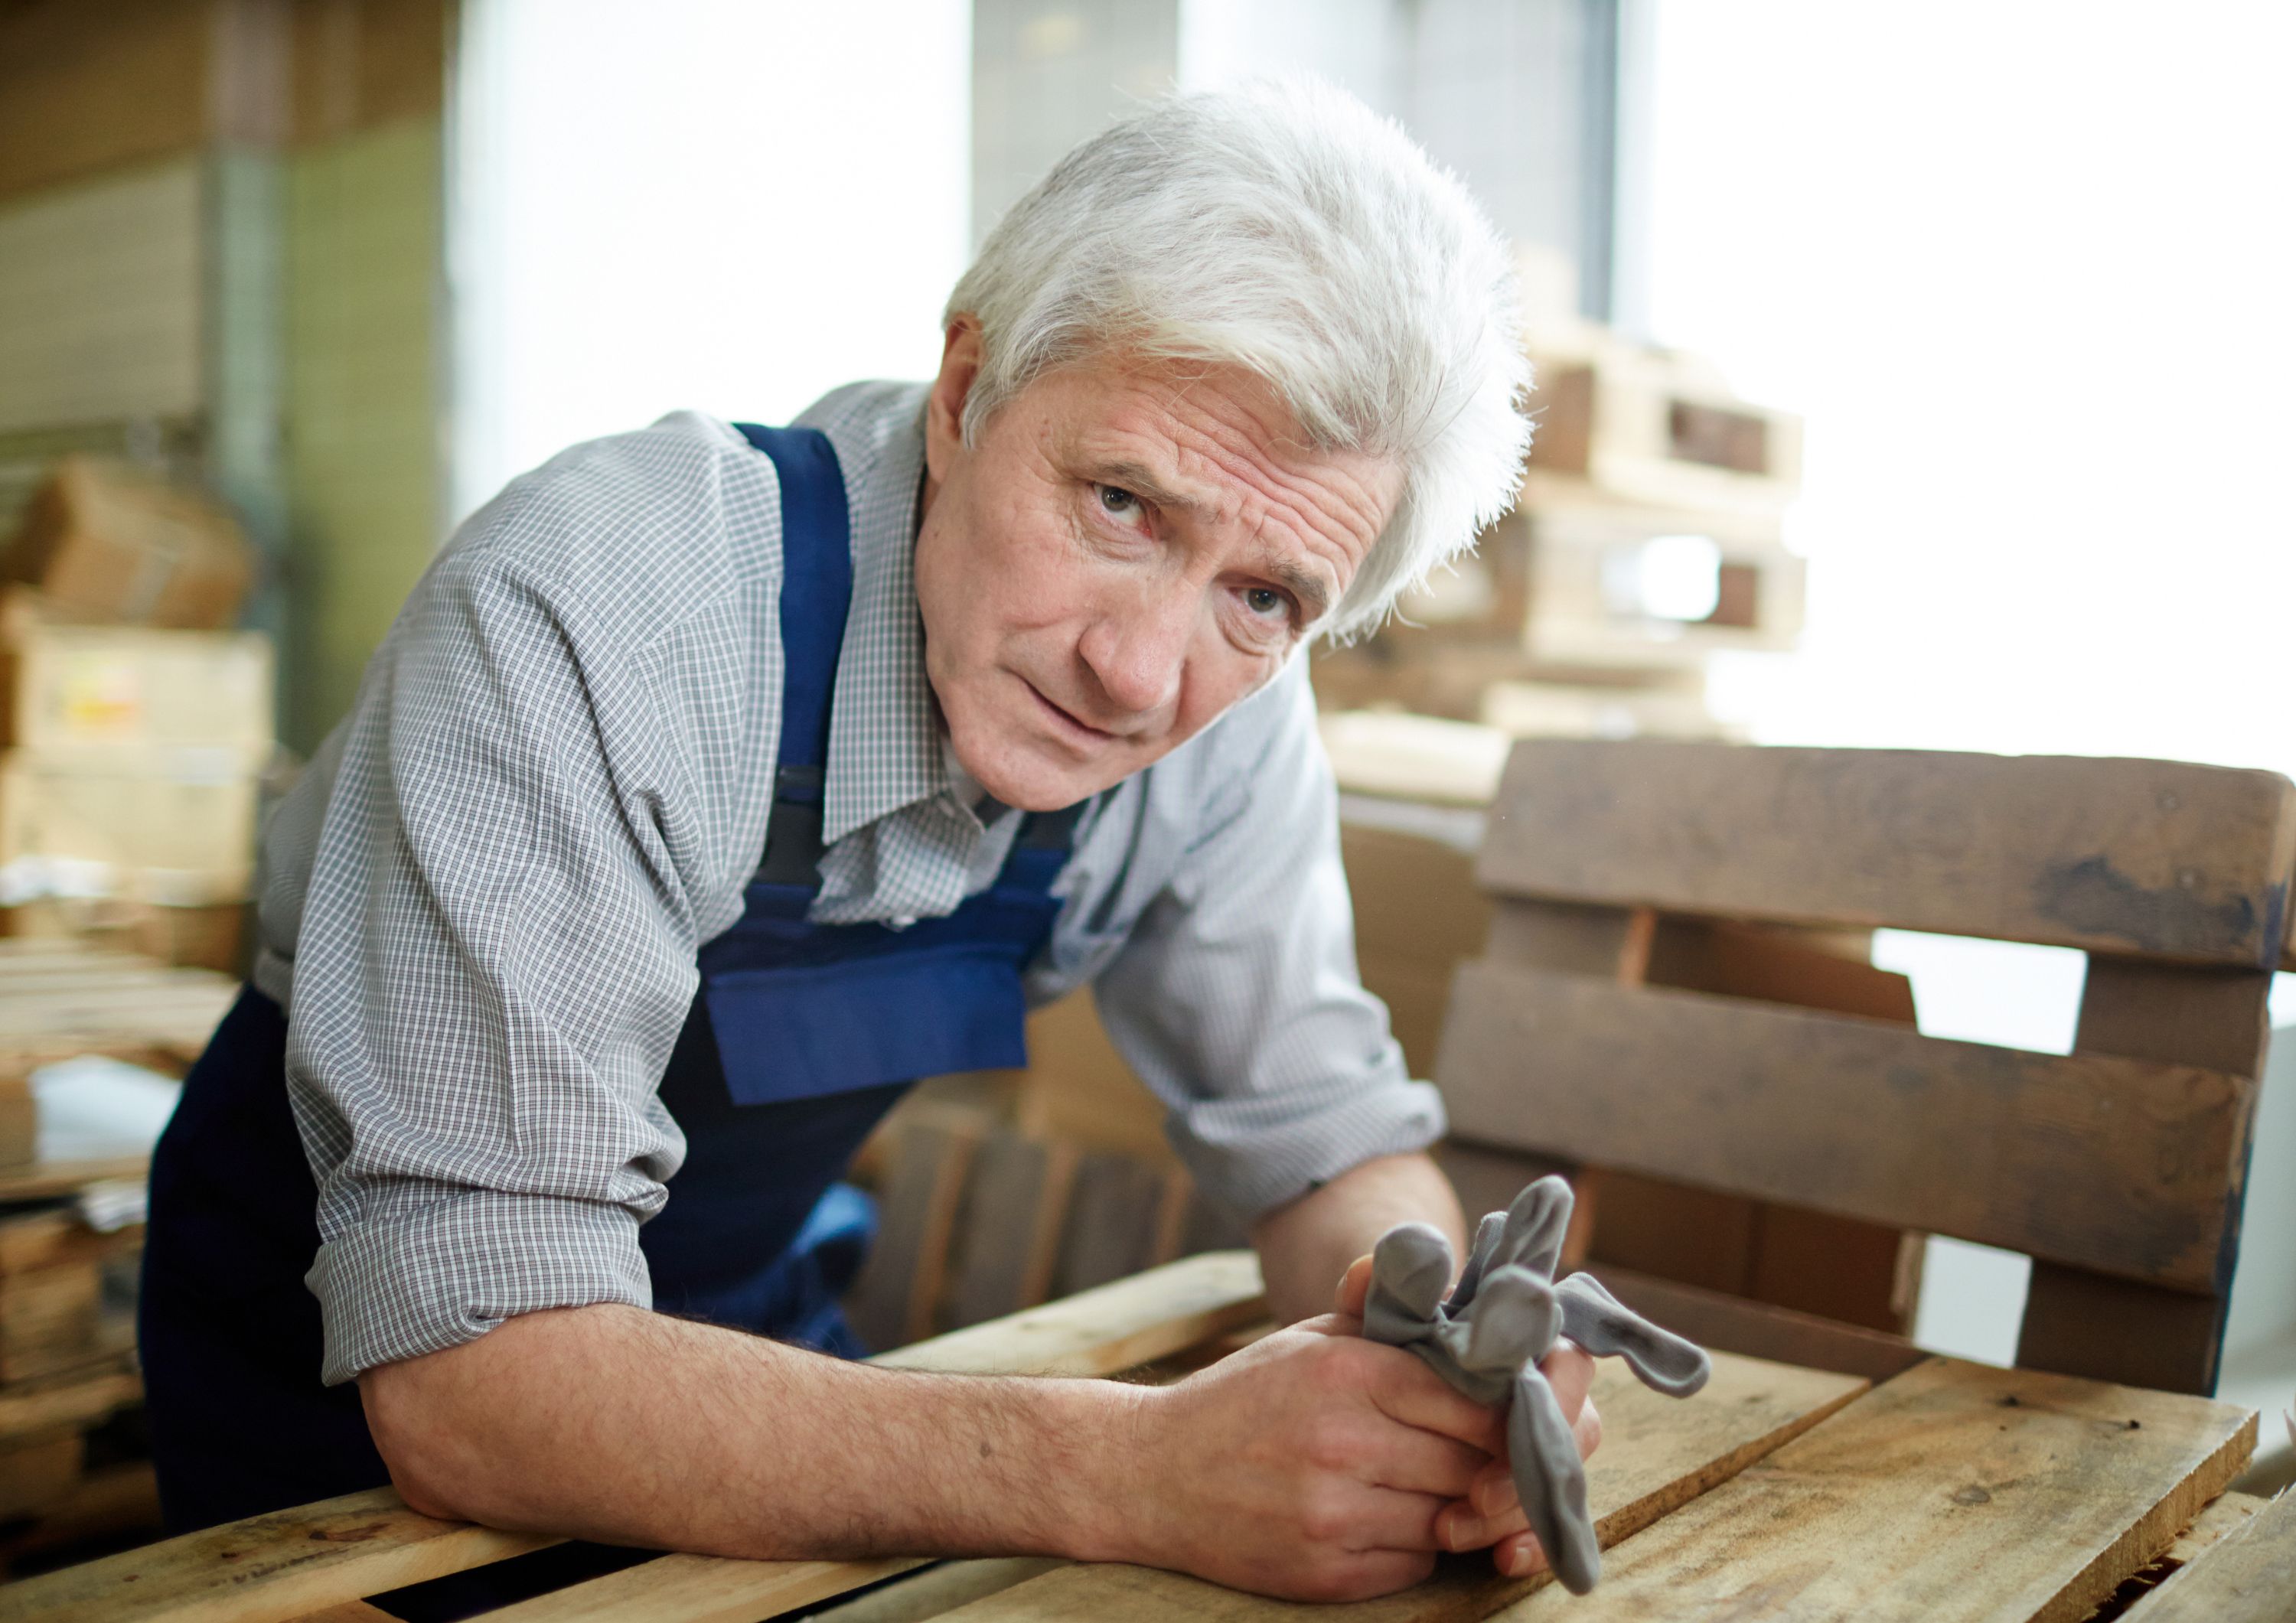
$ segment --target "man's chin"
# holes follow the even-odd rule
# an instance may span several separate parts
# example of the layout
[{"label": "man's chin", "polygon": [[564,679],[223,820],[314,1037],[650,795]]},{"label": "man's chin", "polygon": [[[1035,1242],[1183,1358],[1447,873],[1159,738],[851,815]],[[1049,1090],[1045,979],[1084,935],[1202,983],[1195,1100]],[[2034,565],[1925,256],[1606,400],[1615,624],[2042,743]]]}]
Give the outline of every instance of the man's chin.
[{"label": "man's chin", "polygon": [[961,735],[957,740],[958,757],[988,792],[1007,807],[1043,813],[1065,808],[1112,786],[1135,769],[1131,750],[1114,740],[1100,748],[1079,752],[1062,741],[1037,738],[1023,733],[995,739],[976,755]]},{"label": "man's chin", "polygon": [[1030,812],[1048,812],[1062,809],[1108,788],[1125,775],[1122,772],[1081,765],[1057,765],[1029,753],[1019,759],[1000,763],[1000,769],[986,774],[969,766],[986,791],[1006,806]]}]

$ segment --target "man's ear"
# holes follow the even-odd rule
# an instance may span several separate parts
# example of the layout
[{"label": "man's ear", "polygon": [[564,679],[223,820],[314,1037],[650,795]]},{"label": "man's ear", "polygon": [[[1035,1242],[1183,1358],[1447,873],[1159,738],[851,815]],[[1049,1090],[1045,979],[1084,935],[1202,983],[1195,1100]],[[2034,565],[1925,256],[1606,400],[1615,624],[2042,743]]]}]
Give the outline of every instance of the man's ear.
[{"label": "man's ear", "polygon": [[926,457],[928,476],[937,483],[947,479],[956,454],[963,448],[963,417],[964,407],[978,378],[984,356],[979,319],[968,314],[958,316],[947,329],[942,363],[929,396],[926,428]]}]

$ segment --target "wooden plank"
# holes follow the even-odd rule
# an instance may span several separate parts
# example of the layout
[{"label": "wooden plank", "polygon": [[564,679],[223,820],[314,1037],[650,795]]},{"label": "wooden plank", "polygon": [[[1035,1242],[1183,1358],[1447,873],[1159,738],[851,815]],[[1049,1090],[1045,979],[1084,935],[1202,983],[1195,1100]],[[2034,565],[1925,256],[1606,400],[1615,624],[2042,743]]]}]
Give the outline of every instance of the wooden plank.
[{"label": "wooden plank", "polygon": [[[1881,1331],[1902,1332],[1912,1304],[1905,1260],[1921,1254],[1900,1229],[1799,1207],[1722,1195],[1658,1180],[1606,1171],[1593,1254],[1604,1262]],[[1910,981],[1870,963],[1871,932],[1834,932],[1664,915],[1659,918],[1644,984],[1757,999],[1913,1025],[1915,1013]]]},{"label": "wooden plank", "polygon": [[2259,1077],[2269,1037],[2268,1002],[2274,975],[2265,970],[2216,970],[2092,956],[2087,962],[2073,1046],[2078,1051],[2190,1065],[2235,1075]]},{"label": "wooden plank", "polygon": [[1491,960],[1611,979],[1626,985],[1643,984],[1655,939],[1657,918],[1650,910],[1538,900],[1502,899],[1493,914],[1486,956]]},{"label": "wooden plank", "polygon": [[73,1371],[43,1380],[11,1384],[0,1389],[0,1440],[12,1439],[58,1428],[90,1429],[117,1410],[140,1401],[144,1393],[140,1378],[122,1357],[92,1372]]},{"label": "wooden plank", "polygon": [[2256,1435],[2254,1413],[2200,1399],[1939,1359],[1910,1370],[1618,1549],[1593,1595],[1575,1601],[1557,1591],[1536,1594],[1501,1615],[1514,1622],[1687,1617],[1904,1619],[1931,1623],[2081,1619],[2228,1484],[2250,1455]]},{"label": "wooden plank", "polygon": [[408,1510],[394,1490],[381,1488],[192,1533],[110,1558],[0,1587],[0,1619],[59,1623],[280,1623],[349,1599],[440,1577],[559,1542],[544,1536],[510,1533],[426,1518]]},{"label": "wooden plank", "polygon": [[2227,1529],[2215,1542],[2194,1552],[2182,1569],[2123,1615],[2128,1623],[2285,1623],[2296,1611],[2296,1495],[2284,1494],[2271,1502],[2252,1505],[2239,1525]]},{"label": "wooden plank", "polygon": [[134,1156],[84,1160],[39,1162],[0,1170],[0,1203],[51,1198],[76,1193],[93,1183],[117,1180],[142,1183],[148,1175],[148,1157]]},{"label": "wooden plank", "polygon": [[[2019,1365],[2204,1395],[2215,1390],[2229,1291],[2202,1299],[2052,1262],[2036,1261],[2016,1356]],[[2267,1004],[2273,978],[2269,971],[2154,964],[2092,956],[2088,963],[2074,1044],[2076,1051],[2194,1065],[2247,1077],[2260,1077],[2268,1032]],[[2223,1273],[2229,1275],[2239,1238],[2246,1156],[2243,1155],[2226,1188]],[[2244,1144],[2253,1126],[2254,1095],[2237,1124]]]},{"label": "wooden plank", "polygon": [[2240,1176],[2254,1080],[2112,1056],[2054,1056],[1925,1037],[1893,1024],[1478,963],[1461,968],[1439,1075],[1456,1135],[1978,1242],[2203,1292],[2221,1288],[2227,1191]]},{"label": "wooden plank", "polygon": [[922,1557],[862,1562],[745,1562],[674,1553],[487,1612],[484,1623],[619,1623],[639,1617],[654,1623],[751,1623],[895,1576],[924,1564]]},{"label": "wooden plank", "polygon": [[1073,1144],[1034,1139],[1006,1128],[989,1133],[975,1154],[958,1223],[951,1307],[952,1326],[961,1328],[1037,1305],[1049,1293],[1062,1224],[1075,1181],[1078,1158]]},{"label": "wooden plank", "polygon": [[1068,1295],[1136,1274],[1154,1262],[1160,1238],[1160,1222],[1167,1204],[1168,1186],[1164,1167],[1119,1153],[1095,1153],[1084,1157],[1072,1192],[1054,1282],[1055,1293]]},{"label": "wooden plank", "polygon": [[1051,1558],[1020,1556],[947,1561],[927,1567],[897,1583],[889,1584],[842,1603],[809,1613],[810,1623],[927,1623],[956,1607],[1013,1586],[1062,1564]]},{"label": "wooden plank", "polygon": [[2271,967],[2284,948],[2289,876],[2296,865],[2296,792],[2278,774],[2142,760],[1768,748],[1692,742],[1541,739],[1518,742],[1509,760],[1477,872],[1480,883],[1496,893],[1781,922],[1898,927],[2254,969]]},{"label": "wooden plank", "polygon": [[[211,1529],[0,1589],[0,1623],[18,1619],[62,1623],[283,1623],[324,1607],[520,1554],[559,1541],[433,1521],[407,1510],[392,1489],[380,1489]],[[1258,1318],[1266,1309],[1256,1258],[1246,1251],[1191,1258],[1076,1299],[904,1348],[873,1361],[888,1366],[992,1373],[1104,1374],[1144,1364]],[[823,1566],[839,1563],[712,1562],[695,1557],[663,1557],[611,1576],[633,1584],[673,1560],[672,1577],[696,1562],[692,1579],[709,1604],[719,1604],[728,1591],[725,1575],[704,1568],[733,1568],[775,1594],[783,1565]],[[642,1589],[648,1618],[675,1619],[673,1589]],[[848,1563],[849,1581],[814,1598],[872,1582],[873,1563]],[[577,1584],[558,1594],[586,1604],[591,1586]]]},{"label": "wooden plank", "polygon": [[1248,1250],[1207,1252],[999,1320],[880,1355],[872,1361],[890,1367],[937,1370],[950,1373],[1089,1376],[1112,1373],[1160,1358],[1253,1321],[1267,1311],[1257,1258]]},{"label": "wooden plank", "polygon": [[1904,1338],[1597,1263],[1590,1270],[1622,1301],[1644,1316],[1705,1347],[1802,1366],[1857,1375],[1877,1382],[1892,1378],[1929,1357]]},{"label": "wooden plank", "polygon": [[895,1132],[889,1180],[881,1193],[879,1234],[844,1304],[850,1326],[866,1347],[883,1349],[909,1344],[931,1334],[967,1169],[986,1122],[967,1111],[922,1112],[899,1124]]},{"label": "wooden plank", "polygon": [[2020,1366],[2204,1397],[2216,1390],[2227,1298],[2194,1294],[2036,1258],[2032,1266],[2015,1359]]},{"label": "wooden plank", "polygon": [[2162,1559],[2180,1565],[2194,1560],[2226,1536],[2243,1527],[2269,1501],[2259,1496],[2238,1492],[2227,1492],[2205,1507],[2170,1546]]},{"label": "wooden plank", "polygon": [[1759,999],[1913,1025],[1916,1011],[1908,976],[1874,967],[1867,959],[1834,951],[1818,932],[1668,915],[1659,919],[1644,977],[1645,984]]},{"label": "wooden plank", "polygon": [[[1588,1495],[1599,1539],[1605,1548],[1625,1539],[1839,1411],[1866,1389],[1862,1380],[1726,1356],[1718,1357],[1708,1388],[1688,1401],[1664,1398],[1639,1385],[1614,1359],[1601,1363],[1594,1394],[1604,1417],[1606,1441],[1588,1464]],[[1460,1623],[1482,1617],[1547,1580],[1545,1574],[1521,1581],[1500,1578],[1483,1560],[1447,1564],[1433,1579],[1398,1594],[1341,1605],[1293,1605],[1240,1593],[1180,1574],[1117,1564],[1066,1567],[944,1616],[952,1623],[1048,1623],[1089,1618],[1099,1623],[1141,1623],[1174,1618],[1250,1623],[1315,1619],[1319,1623]]]}]

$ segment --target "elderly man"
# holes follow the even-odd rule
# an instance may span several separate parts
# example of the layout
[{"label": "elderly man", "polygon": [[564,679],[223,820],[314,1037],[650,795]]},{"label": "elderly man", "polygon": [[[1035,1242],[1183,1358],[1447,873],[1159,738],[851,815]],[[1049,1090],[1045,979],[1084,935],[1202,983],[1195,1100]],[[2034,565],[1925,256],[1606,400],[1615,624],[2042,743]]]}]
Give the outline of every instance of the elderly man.
[{"label": "elderly man", "polygon": [[[1395,129],[1335,92],[1302,86],[1166,102],[1084,144],[1004,219],[952,296],[933,382],[843,388],[779,431],[685,414],[562,454],[475,515],[414,590],[339,727],[266,831],[262,958],[194,1075],[156,1162],[144,1323],[155,1437],[170,1515],[186,1526],[390,1481],[430,1512],[621,1543],[754,1557],[1021,1552],[1153,1563],[1283,1595],[1364,1596],[1418,1579],[1440,1549],[1485,1548],[1510,1573],[1538,1559],[1505,1482],[1499,1428],[1411,1355],[1357,1338],[1365,1252],[1391,1222],[1428,1219],[1465,1250],[1459,1207],[1423,1152],[1443,1123],[1357,979],[1334,809],[1300,651],[1314,635],[1361,632],[1509,500],[1528,431],[1505,254],[1464,193]],[[1023,1010],[1088,981],[1201,1184],[1248,1220],[1285,1330],[1174,1388],[918,1375],[857,1365],[834,1298],[853,1261],[835,1177],[873,1123],[916,1077],[1021,1062]],[[1590,1448],[1587,1359],[1566,1348],[1550,1369]]]}]

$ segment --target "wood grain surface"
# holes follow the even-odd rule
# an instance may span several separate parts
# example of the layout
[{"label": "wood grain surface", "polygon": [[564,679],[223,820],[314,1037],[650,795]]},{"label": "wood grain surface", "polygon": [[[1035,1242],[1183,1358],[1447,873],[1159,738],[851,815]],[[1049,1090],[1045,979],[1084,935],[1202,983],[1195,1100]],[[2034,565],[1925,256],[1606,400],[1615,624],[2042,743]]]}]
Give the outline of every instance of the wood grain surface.
[{"label": "wood grain surface", "polygon": [[1557,739],[1518,742],[1503,777],[1477,874],[1493,892],[1725,916],[1974,935],[2180,961],[2269,969],[2284,950],[2290,874],[2296,866],[2296,791],[2278,774],[2158,761]]},{"label": "wood grain surface", "polygon": [[51,1623],[283,1623],[350,1598],[414,1584],[558,1543],[543,1536],[508,1533],[423,1517],[407,1509],[394,1489],[380,1488],[212,1528],[0,1588],[0,1619]]},{"label": "wood grain surface", "polygon": [[2069,1623],[2086,1617],[2123,1578],[2167,1545],[2246,1463],[2257,1433],[2253,1412],[2185,1397],[1938,1359],[1890,1381],[1616,1550],[1591,1597],[1538,1593],[1502,1614],[1510,1621],[1694,1619],[1918,1620],[1922,1623]]},{"label": "wood grain surface", "polygon": [[[0,1588],[0,1623],[288,1623],[343,1603],[543,1548],[559,1540],[431,1520],[408,1510],[394,1490],[382,1488],[209,1529]],[[1266,1310],[1256,1258],[1244,1251],[1196,1256],[1068,1300],[903,1348],[873,1361],[898,1367],[992,1373],[1103,1374],[1136,1367],[1259,1318]],[[758,1616],[856,1588],[917,1562],[750,1562],[674,1554],[543,1597],[563,1610],[520,1615],[672,1619]],[[621,1611],[596,1610],[600,1596],[623,1596]],[[634,1615],[628,1596],[645,1597]]]},{"label": "wood grain surface", "polygon": [[2185,1566],[2127,1612],[2127,1623],[2284,1623],[2296,1614],[2296,1494],[2284,1494],[2272,1502],[2251,1508],[2243,1523],[2194,1554]]},{"label": "wood grain surface", "polygon": [[[1594,1396],[1604,1416],[1606,1441],[1588,1466],[1589,1501],[1603,1545],[1615,1544],[1708,1490],[1849,1403],[1866,1389],[1862,1380],[1721,1355],[1708,1387],[1688,1401],[1664,1398],[1641,1386],[1613,1359],[1601,1364]],[[1481,1556],[1452,1561],[1431,1581],[1395,1595],[1342,1605],[1293,1604],[1247,1594],[1175,1573],[1116,1564],[1066,1567],[948,1613],[949,1623],[1040,1623],[1082,1619],[1127,1623],[1183,1618],[1235,1623],[1455,1623],[1483,1617],[1550,1579],[1544,1574],[1519,1581],[1498,1578]]]},{"label": "wood grain surface", "polygon": [[2044,1054],[1927,1037],[1897,1024],[1480,962],[1460,968],[1439,1074],[1456,1135],[2004,1247],[2050,1259],[2212,1294],[2226,1267],[2227,1193],[2239,1184],[2255,1081],[2185,1066],[2112,1056]]}]

